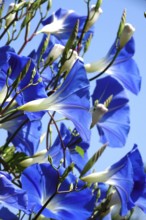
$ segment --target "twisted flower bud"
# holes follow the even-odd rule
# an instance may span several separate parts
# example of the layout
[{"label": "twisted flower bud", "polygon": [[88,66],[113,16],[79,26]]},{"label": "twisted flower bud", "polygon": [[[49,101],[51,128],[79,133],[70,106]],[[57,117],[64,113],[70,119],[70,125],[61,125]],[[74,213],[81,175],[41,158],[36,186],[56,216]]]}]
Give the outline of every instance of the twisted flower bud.
[{"label": "twisted flower bud", "polygon": [[133,35],[135,31],[135,29],[130,23],[126,23],[120,36],[119,41],[119,48],[122,49],[131,38]]}]

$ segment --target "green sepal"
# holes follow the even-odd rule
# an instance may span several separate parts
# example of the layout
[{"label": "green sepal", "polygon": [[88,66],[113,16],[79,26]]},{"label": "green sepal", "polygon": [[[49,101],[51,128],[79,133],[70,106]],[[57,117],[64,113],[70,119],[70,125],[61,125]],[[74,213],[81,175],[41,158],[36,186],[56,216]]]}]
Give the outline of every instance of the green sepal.
[{"label": "green sepal", "polygon": [[[34,1],[31,6],[32,11],[33,10],[37,10],[40,6],[42,3],[41,4],[42,0],[36,0],[38,1]],[[43,2],[44,4],[44,1]]]},{"label": "green sepal", "polygon": [[98,10],[102,3],[102,0],[98,0],[96,3],[95,8],[95,12]]},{"label": "green sepal", "polygon": [[[2,15],[4,7],[4,3],[1,3],[0,10],[0,19],[2,16]],[[0,28],[2,24],[2,20],[1,18],[0,20]]]},{"label": "green sepal", "polygon": [[62,183],[68,175],[69,173],[73,171],[74,165],[74,163],[71,163],[65,170],[61,177],[60,178],[60,183]]},{"label": "green sepal", "polygon": [[108,144],[105,144],[92,156],[86,164],[81,172],[80,177],[81,177],[89,171],[97,161],[100,157],[104,151],[107,145]]},{"label": "green sepal", "polygon": [[[94,208],[94,212],[92,218],[94,220],[100,217],[101,217],[101,219],[109,213],[110,209],[109,204],[112,198],[113,194],[113,187],[111,186],[109,186],[109,188],[107,192],[106,196],[99,204],[99,205]],[[97,193],[96,198],[97,196],[97,201],[98,203],[98,198],[100,198],[100,195],[97,194],[100,194],[100,189],[97,188]]]},{"label": "green sepal", "polygon": [[52,6],[52,0],[48,0],[47,9],[48,12]]}]

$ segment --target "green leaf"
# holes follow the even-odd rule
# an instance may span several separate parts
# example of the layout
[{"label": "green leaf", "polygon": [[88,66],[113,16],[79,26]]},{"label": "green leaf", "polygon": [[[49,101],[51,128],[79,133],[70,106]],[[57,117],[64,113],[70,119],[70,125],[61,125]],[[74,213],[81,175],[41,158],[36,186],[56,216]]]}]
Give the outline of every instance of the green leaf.
[{"label": "green leaf", "polygon": [[84,151],[80,146],[76,146],[75,149],[76,152],[82,157],[84,157]]},{"label": "green leaf", "polygon": [[105,144],[92,156],[86,164],[81,172],[80,177],[81,177],[90,170],[100,157],[104,151],[107,145],[108,144]]}]

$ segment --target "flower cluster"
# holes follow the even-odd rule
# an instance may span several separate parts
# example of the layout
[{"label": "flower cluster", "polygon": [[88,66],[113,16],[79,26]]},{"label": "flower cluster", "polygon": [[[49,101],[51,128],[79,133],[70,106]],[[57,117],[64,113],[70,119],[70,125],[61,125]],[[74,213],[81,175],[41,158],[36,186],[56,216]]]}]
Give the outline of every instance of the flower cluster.
[{"label": "flower cluster", "polygon": [[[105,57],[93,63],[85,63],[83,58],[86,53],[94,35],[94,25],[102,13],[102,1],[98,0],[95,5],[90,5],[90,0],[86,1],[88,15],[79,15],[74,10],[59,9],[51,15],[47,14],[51,7],[51,0],[19,1],[10,4],[7,13],[5,9],[6,3],[2,2],[0,6],[0,37],[2,44],[0,48],[0,128],[7,130],[7,137],[0,149],[0,219],[8,220],[33,219],[75,220],[122,219],[131,217],[134,209],[138,207],[146,214],[146,178],[143,161],[137,145],[135,144],[131,151],[116,163],[102,172],[93,172],[94,165],[107,147],[116,148],[124,147],[130,128],[130,111],[128,91],[136,95],[140,92],[141,78],[138,67],[133,57],[135,50],[134,34],[135,28],[130,24],[126,22],[126,14],[124,10],[115,41]],[[92,131],[97,128],[97,140],[101,141],[101,146],[90,159],[87,152],[92,149],[91,142]],[[34,39],[39,39],[31,52],[27,49],[28,42],[33,42]],[[42,127],[44,118],[47,125],[45,134]],[[20,41],[20,48],[14,48],[13,43]],[[93,92],[89,91],[94,80],[95,82]],[[30,24],[36,25],[34,31],[30,30]],[[22,52],[26,47],[27,55]],[[93,72],[97,73],[91,78],[90,76]]]}]

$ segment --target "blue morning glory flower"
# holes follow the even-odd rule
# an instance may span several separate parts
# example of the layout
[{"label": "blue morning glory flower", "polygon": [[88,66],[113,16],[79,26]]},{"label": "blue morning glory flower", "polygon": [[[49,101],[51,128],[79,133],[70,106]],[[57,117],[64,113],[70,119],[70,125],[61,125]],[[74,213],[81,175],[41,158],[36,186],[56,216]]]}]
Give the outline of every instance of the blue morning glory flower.
[{"label": "blue morning glory flower", "polygon": [[[129,123],[129,107],[127,104],[129,100],[128,99],[124,89],[122,85],[115,79],[110,76],[105,77],[97,80],[96,82],[96,86],[92,95],[93,107],[91,110],[92,114],[92,122],[91,127],[92,127],[96,124],[99,134],[101,143],[108,143],[110,147],[120,147],[124,146],[130,128]],[[110,96],[111,98],[108,104],[106,104],[106,103],[109,98]],[[119,120],[120,117],[120,122]]]},{"label": "blue morning glory flower", "polygon": [[29,205],[30,210],[35,213],[38,213],[39,211],[47,201],[49,198],[50,200],[45,208],[43,209],[41,214],[48,218],[52,218],[57,220],[68,220],[72,219],[81,220],[79,219],[85,220],[89,218],[92,213],[94,205],[94,199],[91,190],[87,188],[83,190],[79,191],[68,192],[71,183],[74,184],[73,179],[75,182],[75,177],[71,174],[65,179],[63,183],[59,189],[60,193],[56,193],[60,175],[58,171],[53,168],[50,164],[46,163],[47,164],[35,164],[25,169],[22,175],[21,182],[22,180],[22,188],[26,190],[28,195],[28,199]]},{"label": "blue morning glory flower", "polygon": [[[42,23],[44,26],[41,30],[36,33],[42,33],[53,34],[60,42],[60,44],[65,45],[69,38],[78,20],[79,22],[78,34],[78,38],[79,38],[82,32],[87,16],[81,16],[77,14],[72,10],[61,9],[60,7],[53,15],[52,15],[42,22]],[[95,6],[92,6],[91,10],[90,11],[90,18],[86,27],[86,32],[85,32],[83,40],[84,42],[88,39],[91,34],[93,35],[93,30],[92,26],[98,18],[99,16],[102,12],[101,8],[97,9],[99,10],[95,12]]]},{"label": "blue morning glory flower", "polygon": [[8,173],[0,171],[0,201],[5,207],[5,205],[9,207],[13,207],[19,210],[21,210],[25,212],[29,212],[27,210],[27,200],[28,202],[27,196],[25,190],[22,189],[17,187],[17,186],[13,184],[11,180],[12,180],[11,176]]},{"label": "blue morning glory flower", "polygon": [[[73,132],[69,131],[65,125],[66,124],[61,123],[60,132],[64,146],[61,145],[60,139],[57,135],[57,137],[54,143],[50,148],[47,153],[47,155],[51,156],[53,161],[53,166],[59,167],[60,161],[62,159],[66,159],[65,160],[65,166],[67,167],[72,163],[74,163],[76,168],[80,171],[81,171],[87,162],[88,160],[87,150],[89,146],[90,145],[82,141],[79,135],[75,129],[74,128]],[[65,158],[64,158],[64,154],[65,154]]]},{"label": "blue morning glory flower", "polygon": [[52,110],[57,112],[63,115],[67,118],[71,120],[74,124],[81,137],[85,142],[89,142],[90,138],[90,129],[89,129],[91,122],[91,115],[89,111],[90,106],[89,99],[89,84],[83,64],[80,60],[77,60],[70,71],[65,80],[57,91],[51,95],[47,98],[38,99],[27,103],[26,104],[19,107],[18,110],[22,110],[30,112],[34,112],[46,110]]},{"label": "blue morning glory flower", "polygon": [[[142,159],[139,151],[136,144],[133,148],[125,157],[124,156],[121,160],[114,164],[103,172],[97,173],[93,173],[89,175],[82,178],[82,180],[83,180],[87,182],[105,182],[105,184],[108,184],[114,186],[116,190],[115,194],[111,201],[110,205],[114,205],[114,201],[115,199],[115,204],[120,203],[121,203],[121,209],[120,213],[122,217],[123,216],[127,215],[128,211],[129,210],[130,210],[135,206],[139,205],[140,208],[145,211],[143,204],[141,202],[143,201],[145,193],[145,184],[146,182],[144,168]],[[104,188],[101,184],[101,190],[104,189],[105,192],[105,186]]]},{"label": "blue morning glory flower", "polygon": [[[135,45],[134,38],[132,37],[119,53],[116,59],[112,65],[108,69],[105,73],[109,74],[113,77],[119,80],[123,85],[126,88],[133,93],[137,95],[140,90],[141,84],[141,78],[138,67],[134,59],[133,58],[135,51]],[[116,43],[115,41],[105,58],[102,59],[97,62],[85,65],[87,72],[93,72],[97,71],[100,72],[110,63],[114,56],[116,52]]]}]

